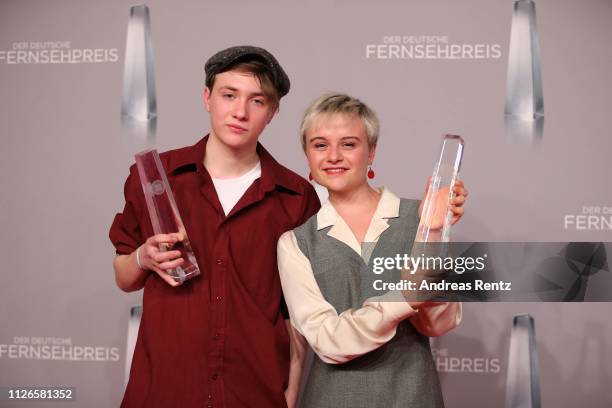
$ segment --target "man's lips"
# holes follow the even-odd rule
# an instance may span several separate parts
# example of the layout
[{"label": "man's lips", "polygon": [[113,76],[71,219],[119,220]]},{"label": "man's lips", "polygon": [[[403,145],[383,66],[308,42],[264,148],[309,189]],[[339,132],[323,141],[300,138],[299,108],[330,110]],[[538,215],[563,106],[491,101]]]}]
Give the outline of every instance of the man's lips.
[{"label": "man's lips", "polygon": [[243,133],[247,131],[247,129],[237,125],[231,124],[226,125],[234,132],[239,133]]}]

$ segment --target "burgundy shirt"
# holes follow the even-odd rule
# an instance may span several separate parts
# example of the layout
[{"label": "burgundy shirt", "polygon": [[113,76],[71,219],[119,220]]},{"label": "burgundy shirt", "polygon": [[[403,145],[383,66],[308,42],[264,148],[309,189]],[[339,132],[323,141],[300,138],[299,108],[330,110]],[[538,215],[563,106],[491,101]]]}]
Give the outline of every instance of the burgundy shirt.
[{"label": "burgundy shirt", "polygon": [[[171,287],[154,272],[149,273],[144,287],[143,314],[133,359],[129,381],[122,403],[122,407],[285,407],[284,391],[287,387],[289,367],[289,339],[284,321],[286,316],[277,267],[276,252],[277,241],[281,234],[300,225],[319,210],[320,204],[312,186],[304,179],[277,163],[260,144],[257,149],[261,164],[261,177],[250,186],[226,217],[209,174],[203,166],[207,136],[193,146],[167,152],[160,155],[202,274],[178,287]],[[118,254],[130,254],[153,233],[137,171],[134,164],[125,185],[125,206],[123,212],[116,215],[109,234]]]}]

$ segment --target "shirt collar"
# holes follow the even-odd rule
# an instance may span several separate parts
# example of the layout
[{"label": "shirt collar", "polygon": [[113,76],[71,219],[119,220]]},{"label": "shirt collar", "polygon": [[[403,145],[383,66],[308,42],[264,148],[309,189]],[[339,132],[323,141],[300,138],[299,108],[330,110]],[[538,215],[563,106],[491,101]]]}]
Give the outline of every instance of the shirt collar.
[{"label": "shirt collar", "polygon": [[[397,218],[399,215],[400,199],[392,192],[387,188],[383,186],[378,190],[381,191],[381,196],[372,219],[380,219]],[[328,199],[322,206],[317,215],[317,231],[336,224],[339,217],[340,217],[330,201]]]},{"label": "shirt collar", "polygon": [[[278,163],[262,145],[258,141],[257,146],[257,151],[260,161],[262,174],[261,178],[262,188],[266,191],[272,191],[276,186],[280,186],[297,193],[301,192],[294,173]],[[194,145],[180,149],[179,150],[181,154],[172,155],[168,164],[169,173],[173,174],[186,166],[191,166],[194,170],[200,166],[203,168],[203,161],[206,151],[206,145],[209,135],[206,135]]]},{"label": "shirt collar", "polygon": [[[332,226],[326,234],[342,242],[351,248],[363,258],[365,255],[361,244],[357,239],[346,222],[337,212],[329,200],[322,207],[317,216],[317,229],[320,230],[327,227]],[[381,234],[389,227],[388,218],[395,218],[399,216],[400,199],[387,188],[381,187],[381,196],[366,233],[363,240],[364,243],[370,243],[377,242]]]}]

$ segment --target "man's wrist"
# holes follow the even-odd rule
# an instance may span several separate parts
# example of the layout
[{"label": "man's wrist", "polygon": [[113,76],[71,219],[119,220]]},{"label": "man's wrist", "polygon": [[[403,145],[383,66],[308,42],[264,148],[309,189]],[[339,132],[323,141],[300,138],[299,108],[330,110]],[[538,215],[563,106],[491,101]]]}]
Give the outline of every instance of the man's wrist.
[{"label": "man's wrist", "polygon": [[140,258],[139,251],[141,247],[138,247],[135,252],[136,252],[136,257],[135,255],[136,263],[139,269],[143,271],[145,270],[142,265],[141,262]]}]

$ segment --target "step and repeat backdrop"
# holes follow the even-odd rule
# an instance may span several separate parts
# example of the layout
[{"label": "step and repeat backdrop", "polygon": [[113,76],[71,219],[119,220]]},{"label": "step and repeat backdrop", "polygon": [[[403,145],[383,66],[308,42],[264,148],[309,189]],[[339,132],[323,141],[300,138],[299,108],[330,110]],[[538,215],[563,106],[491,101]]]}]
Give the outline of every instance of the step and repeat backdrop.
[{"label": "step and repeat backdrop", "polygon": [[[115,253],[107,234],[114,215],[123,208],[123,185],[135,153],[151,146],[161,151],[196,143],[209,129],[208,115],[203,107],[204,63],[214,52],[233,45],[252,44],[271,50],[292,79],[291,91],[281,102],[280,111],[262,135],[262,143],[283,164],[306,177],[308,172],[298,137],[299,122],[306,106],[323,91],[342,91],[361,98],[378,112],[383,126],[375,163],[376,184],[389,186],[401,196],[420,199],[444,134],[459,134],[466,140],[461,175],[470,192],[465,215],[452,234],[457,241],[520,242],[612,242],[612,135],[610,128],[612,79],[612,2],[605,0],[560,0],[378,1],[150,1],[144,6],[121,0],[101,2],[68,0],[34,1],[1,0],[0,5],[0,87],[1,91],[0,244],[3,283],[0,287],[0,387],[70,386],[76,397],[75,407],[108,407],[120,404],[125,384],[130,307],[141,303],[141,292],[125,294],[115,286],[112,264]],[[612,303],[601,302],[465,303],[463,321],[456,330],[431,342],[448,407],[504,406],[512,317],[529,313],[535,321],[542,405],[553,407],[612,407]],[[127,97],[148,97],[128,114],[150,117],[146,122],[122,119]],[[593,274],[610,274],[605,249]],[[1,406],[24,406],[4,400]]]}]

